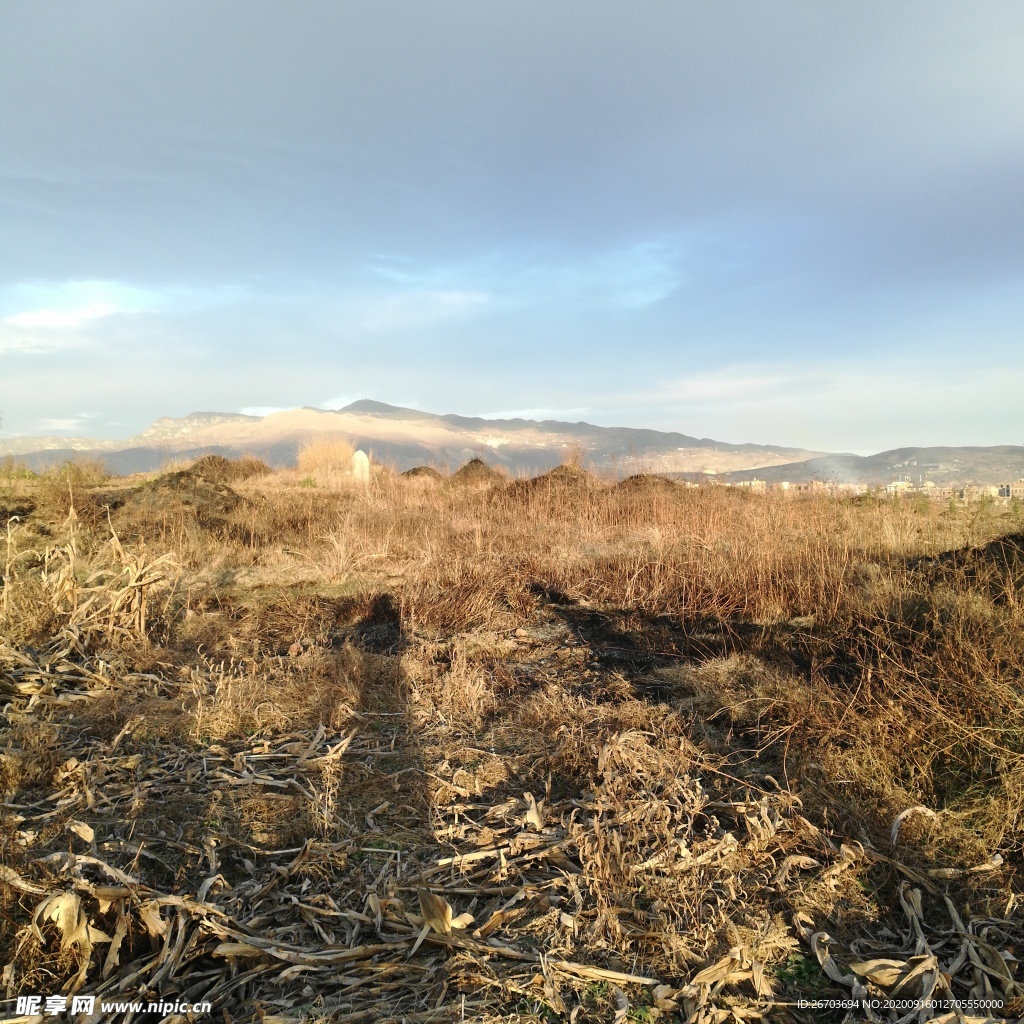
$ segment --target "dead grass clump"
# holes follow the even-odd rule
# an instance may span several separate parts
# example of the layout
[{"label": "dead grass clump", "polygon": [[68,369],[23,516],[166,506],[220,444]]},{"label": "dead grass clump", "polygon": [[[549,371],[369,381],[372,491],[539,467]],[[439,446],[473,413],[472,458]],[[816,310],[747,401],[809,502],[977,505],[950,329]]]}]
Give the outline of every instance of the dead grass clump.
[{"label": "dead grass clump", "polygon": [[79,519],[94,523],[101,521],[104,516],[103,509],[95,496],[95,488],[108,480],[108,474],[104,463],[100,460],[80,459],[66,462],[50,469],[41,475],[38,486],[38,501],[48,519],[60,521],[67,517],[71,510],[75,509]]},{"label": "dead grass clump", "polygon": [[345,719],[349,709],[359,704],[362,681],[346,661],[329,652],[313,649],[296,656],[273,662],[265,659],[258,670],[250,661],[214,667],[208,665],[192,670],[191,696],[186,705],[196,739],[221,742],[242,737],[310,730]]},{"label": "dead grass clump", "polygon": [[419,699],[430,701],[434,714],[439,714],[448,725],[464,733],[471,733],[480,727],[484,720],[497,706],[492,682],[485,666],[468,656],[464,649],[457,647],[451,652],[447,665],[436,665],[418,687]]},{"label": "dead grass clump", "polygon": [[545,487],[575,489],[587,489],[595,486],[599,483],[594,476],[577,464],[569,463],[558,466],[528,482],[535,488],[541,488]]},{"label": "dead grass clump", "polygon": [[200,458],[189,467],[189,471],[195,475],[216,484],[229,484],[273,473],[271,467],[261,460],[252,456],[244,456],[238,459],[228,459],[218,455],[207,455]]},{"label": "dead grass clump", "polygon": [[354,444],[347,438],[329,435],[318,435],[302,444],[297,455],[297,467],[300,474],[315,481],[319,487],[339,487],[351,481],[352,469],[352,461],[355,450]]}]

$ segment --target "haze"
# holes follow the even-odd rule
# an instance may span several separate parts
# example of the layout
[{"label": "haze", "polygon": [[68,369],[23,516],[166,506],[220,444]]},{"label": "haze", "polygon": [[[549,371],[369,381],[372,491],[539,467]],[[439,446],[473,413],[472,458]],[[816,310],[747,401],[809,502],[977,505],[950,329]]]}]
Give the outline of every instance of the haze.
[{"label": "haze", "polygon": [[1024,443],[1024,7],[1017,3],[649,3],[344,3],[53,2],[5,3],[0,24],[0,388],[3,433],[126,437],[155,418],[204,409],[259,412],[306,405],[336,408],[362,396],[440,412],[531,416],[649,427],[723,439],[864,452],[904,445]]}]

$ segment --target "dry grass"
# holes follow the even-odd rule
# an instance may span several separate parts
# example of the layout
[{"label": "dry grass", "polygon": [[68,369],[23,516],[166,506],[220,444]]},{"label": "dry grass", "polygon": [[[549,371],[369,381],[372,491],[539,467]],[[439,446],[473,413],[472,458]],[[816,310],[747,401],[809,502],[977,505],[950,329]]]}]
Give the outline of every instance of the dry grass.
[{"label": "dry grass", "polygon": [[[210,998],[231,1020],[841,1020],[844,1014],[795,1007],[798,996],[954,996],[972,1020],[971,999],[1000,998],[1009,1018],[1021,1005],[1014,958],[1024,935],[1017,901],[1024,830],[1024,527],[1019,508],[991,503],[946,507],[888,499],[789,498],[713,488],[682,488],[650,476],[607,485],[570,466],[532,481],[508,481],[473,470],[450,479],[379,475],[372,490],[297,487],[296,474],[257,475],[185,468],[142,486],[99,481],[58,493],[48,479],[11,481],[0,497],[5,534],[0,687],[8,712],[0,743],[4,819],[0,834],[0,957],[6,994],[56,990]],[[302,475],[343,465],[337,449],[308,457]],[[917,1008],[912,1019],[958,1020],[953,1010]]]},{"label": "dry grass", "polygon": [[304,442],[298,451],[297,462],[298,473],[308,484],[312,482],[321,487],[336,488],[351,482],[352,460],[355,450],[354,445],[346,438],[324,435],[319,435]]}]

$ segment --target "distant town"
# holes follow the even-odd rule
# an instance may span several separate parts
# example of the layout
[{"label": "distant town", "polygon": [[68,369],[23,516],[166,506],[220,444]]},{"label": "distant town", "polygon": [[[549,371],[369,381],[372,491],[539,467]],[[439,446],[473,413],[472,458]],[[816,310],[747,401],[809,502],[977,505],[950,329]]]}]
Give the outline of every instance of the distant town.
[{"label": "distant town", "polygon": [[[862,495],[870,493],[885,494],[907,497],[922,496],[935,501],[978,501],[988,499],[1024,500],[1024,479],[992,485],[941,486],[927,480],[916,483],[908,479],[896,479],[885,485],[875,486],[864,483],[836,482],[817,480],[803,482],[779,481],[770,482],[756,478],[739,481],[720,481],[721,486],[738,488],[759,492],[782,492],[795,495],[806,494]],[[717,483],[715,473],[705,473],[700,482],[692,477],[682,482],[689,486],[698,486],[702,483]]]}]

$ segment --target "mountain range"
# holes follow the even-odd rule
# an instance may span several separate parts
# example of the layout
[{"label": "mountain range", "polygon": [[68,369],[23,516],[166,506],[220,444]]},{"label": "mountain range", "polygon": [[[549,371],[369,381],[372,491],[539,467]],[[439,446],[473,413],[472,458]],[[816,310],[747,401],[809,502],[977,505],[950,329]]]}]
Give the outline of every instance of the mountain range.
[{"label": "mountain range", "polygon": [[174,461],[212,453],[232,457],[252,453],[274,466],[293,465],[301,445],[323,435],[341,437],[368,451],[373,459],[402,470],[425,464],[448,472],[475,457],[515,474],[541,472],[573,458],[596,470],[623,476],[642,472],[694,478],[713,474],[729,482],[750,479],[805,481],[817,479],[881,485],[902,477],[918,484],[928,478],[938,484],[999,483],[1024,477],[1023,446],[902,448],[869,456],[820,452],[774,445],[734,444],[679,433],[548,420],[500,419],[435,414],[363,399],[336,411],[306,408],[255,416],[238,413],[202,412],[179,418],[162,418],[127,440],[51,437],[18,437],[0,440],[0,456],[11,455],[36,470],[75,457],[101,458],[112,472],[123,474],[156,470]]}]

